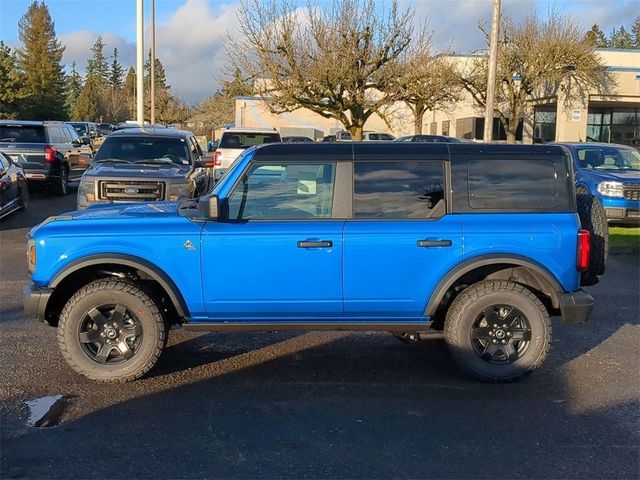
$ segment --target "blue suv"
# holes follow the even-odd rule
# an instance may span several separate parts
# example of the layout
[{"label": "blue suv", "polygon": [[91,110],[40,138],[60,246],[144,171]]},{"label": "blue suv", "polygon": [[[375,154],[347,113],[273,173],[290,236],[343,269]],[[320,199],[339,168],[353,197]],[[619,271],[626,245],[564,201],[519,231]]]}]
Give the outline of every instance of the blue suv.
[{"label": "blue suv", "polygon": [[29,233],[28,254],[32,285],[25,287],[25,310],[58,329],[59,348],[72,368],[93,380],[122,382],[138,378],[152,368],[166,343],[168,329],[175,324],[196,331],[297,330],[383,330],[397,333],[443,328],[454,359],[466,372],[483,381],[502,382],[517,380],[538,367],[545,360],[551,343],[551,316],[559,315],[572,324],[585,321],[593,306],[593,298],[579,288],[581,272],[589,266],[590,232],[580,229],[571,161],[563,147],[551,146],[343,142],[310,144],[272,144],[246,150],[206,196],[193,200],[93,207],[48,219]]}]

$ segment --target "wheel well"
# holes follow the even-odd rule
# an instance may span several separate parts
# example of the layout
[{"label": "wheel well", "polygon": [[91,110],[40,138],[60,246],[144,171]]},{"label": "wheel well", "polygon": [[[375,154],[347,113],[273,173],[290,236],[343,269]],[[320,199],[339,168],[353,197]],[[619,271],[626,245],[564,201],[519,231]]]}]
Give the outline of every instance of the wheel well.
[{"label": "wheel well", "polygon": [[484,280],[506,280],[524,285],[538,297],[551,315],[559,314],[559,302],[558,293],[553,283],[543,275],[533,269],[526,266],[510,263],[497,263],[480,266],[462,274],[449,286],[440,301],[431,320],[436,327],[442,327],[449,307],[458,294],[467,287]]},{"label": "wheel well", "polygon": [[57,326],[59,316],[68,301],[76,291],[95,280],[107,278],[117,278],[134,283],[145,290],[157,303],[158,308],[170,325],[182,322],[182,320],[169,294],[161,284],[145,272],[132,266],[106,263],[104,264],[90,265],[74,271],[65,277],[55,288],[47,304],[45,312],[45,320],[49,325]]}]

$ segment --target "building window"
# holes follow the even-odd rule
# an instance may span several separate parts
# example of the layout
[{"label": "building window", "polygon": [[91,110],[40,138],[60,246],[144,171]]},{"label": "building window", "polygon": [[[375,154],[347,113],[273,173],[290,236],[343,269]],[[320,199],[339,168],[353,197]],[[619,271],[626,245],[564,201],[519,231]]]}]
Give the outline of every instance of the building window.
[{"label": "building window", "polygon": [[450,132],[450,121],[447,120],[442,122],[442,135],[449,136]]},{"label": "building window", "polygon": [[640,144],[640,109],[626,108],[597,108],[589,108],[587,124],[587,141],[591,141],[632,145],[636,145]]},{"label": "building window", "polygon": [[[456,135],[458,138],[482,140],[484,135],[484,117],[470,117],[456,120]],[[494,117],[493,134],[493,140],[507,140],[506,131],[500,119]],[[522,141],[523,137],[523,120],[520,118],[516,132],[516,141]]]},{"label": "building window", "polygon": [[555,141],[556,136],[557,106],[536,106],[534,116],[534,124],[533,143],[545,143]]},{"label": "building window", "polygon": [[437,134],[437,123],[435,122],[431,122],[430,127],[430,134],[434,135]]}]

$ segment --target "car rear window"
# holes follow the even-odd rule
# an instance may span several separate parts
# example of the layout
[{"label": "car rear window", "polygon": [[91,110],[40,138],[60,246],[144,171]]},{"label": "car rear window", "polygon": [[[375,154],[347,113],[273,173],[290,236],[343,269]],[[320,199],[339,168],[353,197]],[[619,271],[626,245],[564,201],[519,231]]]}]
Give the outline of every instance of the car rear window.
[{"label": "car rear window", "polygon": [[184,138],[149,137],[137,136],[127,137],[109,136],[105,141],[98,151],[94,159],[94,162],[109,160],[121,160],[127,162],[143,163],[145,161],[154,161],[154,163],[172,163],[182,165],[190,165],[189,147]]},{"label": "car rear window", "polygon": [[229,132],[224,132],[219,147],[219,148],[244,149],[257,145],[280,142],[280,136],[277,132],[271,133],[251,133]]},{"label": "car rear window", "polygon": [[46,139],[44,127],[39,125],[0,125],[0,142],[29,143],[46,143]]}]

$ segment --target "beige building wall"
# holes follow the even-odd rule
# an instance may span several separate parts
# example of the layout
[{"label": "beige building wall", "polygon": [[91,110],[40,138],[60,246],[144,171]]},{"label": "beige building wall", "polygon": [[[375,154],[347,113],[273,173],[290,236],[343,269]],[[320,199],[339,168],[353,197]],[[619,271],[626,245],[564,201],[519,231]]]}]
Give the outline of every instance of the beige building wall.
[{"label": "beige building wall", "polygon": [[[589,107],[640,108],[640,49],[599,49],[598,53],[615,81],[615,87],[604,96],[592,91],[583,102],[579,100],[567,105],[563,98],[530,99],[523,120],[523,143],[533,143],[534,114],[536,105],[547,105],[556,107],[556,141],[587,141],[587,124]],[[271,113],[263,100],[258,97],[239,97],[236,101],[236,126],[286,128],[312,128],[322,131],[325,136],[345,128],[339,121],[325,118],[306,109],[299,109],[291,113],[279,114]],[[451,136],[462,137],[462,132],[458,131],[457,120],[484,117],[484,109],[476,106],[469,94],[464,94],[462,99],[453,105],[427,113],[424,121],[423,134],[447,134]],[[414,121],[410,111],[403,103],[396,103],[385,111],[385,121],[378,115],[372,116],[365,126],[365,130],[389,132],[396,136],[414,134]],[[452,59],[463,69],[473,61],[473,56],[453,56]]]}]

